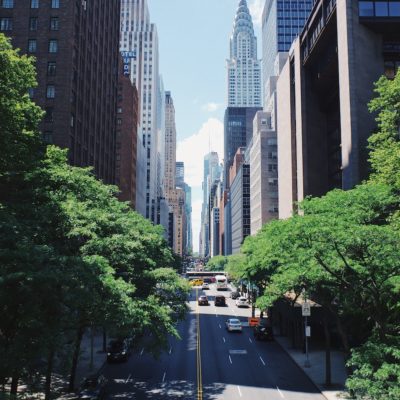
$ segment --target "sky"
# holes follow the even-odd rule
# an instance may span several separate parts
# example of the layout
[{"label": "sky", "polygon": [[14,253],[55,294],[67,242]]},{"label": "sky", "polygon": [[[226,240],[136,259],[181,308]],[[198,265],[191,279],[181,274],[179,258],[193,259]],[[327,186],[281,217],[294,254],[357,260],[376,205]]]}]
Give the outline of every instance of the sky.
[{"label": "sky", "polygon": [[[204,156],[211,151],[218,152],[221,162],[223,157],[223,116],[226,105],[226,60],[229,56],[229,41],[239,0],[148,0],[151,21],[156,24],[159,38],[160,72],[163,78],[165,90],[170,90],[175,105],[177,133],[177,161],[185,162],[185,180],[192,188],[192,202],[193,250],[198,252],[201,220],[203,161]],[[261,39],[260,28],[264,0],[247,0],[255,28],[259,50]],[[257,57],[261,58],[260,49]]]}]

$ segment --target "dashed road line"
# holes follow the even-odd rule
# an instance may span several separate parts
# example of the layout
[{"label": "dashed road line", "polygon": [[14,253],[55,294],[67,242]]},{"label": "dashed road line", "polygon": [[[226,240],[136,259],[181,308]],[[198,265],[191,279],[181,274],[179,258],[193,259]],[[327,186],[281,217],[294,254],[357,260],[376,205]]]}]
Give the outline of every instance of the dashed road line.
[{"label": "dashed road line", "polygon": [[143,347],[140,353],[140,356],[142,356],[144,352],[144,348]]},{"label": "dashed road line", "polygon": [[226,342],[225,337],[221,338],[223,339],[224,343]]},{"label": "dashed road line", "polygon": [[172,347],[170,347],[169,352],[170,356],[172,352]]},{"label": "dashed road line", "polygon": [[250,343],[253,343],[251,338],[249,336],[248,340],[249,338]]},{"label": "dashed road line", "polygon": [[259,357],[264,366],[266,365],[264,361],[261,356]]},{"label": "dashed road line", "polygon": [[277,385],[278,394],[279,393],[281,397],[281,398],[285,398],[285,397]]},{"label": "dashed road line", "polygon": [[230,354],[229,356],[229,360],[231,364],[233,364],[232,361]]},{"label": "dashed road line", "polygon": [[164,382],[166,377],[166,373],[165,371],[162,379],[162,382]]},{"label": "dashed road line", "polygon": [[219,328],[222,329],[221,324],[219,324]]},{"label": "dashed road line", "polygon": [[130,373],[125,382],[126,385],[128,383],[131,377],[131,375]]},{"label": "dashed road line", "polygon": [[239,392],[239,396],[242,397],[242,393],[239,386],[237,386],[238,392]]}]

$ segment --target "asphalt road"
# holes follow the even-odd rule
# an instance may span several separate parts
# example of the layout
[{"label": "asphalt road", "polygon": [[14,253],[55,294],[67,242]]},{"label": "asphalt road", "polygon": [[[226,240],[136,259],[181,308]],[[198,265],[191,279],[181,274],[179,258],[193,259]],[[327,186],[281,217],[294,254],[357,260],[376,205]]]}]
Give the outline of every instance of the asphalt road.
[{"label": "asphalt road", "polygon": [[[236,316],[243,320],[250,316],[250,309],[238,309],[232,300],[228,298],[228,307],[215,307],[213,299],[217,292],[213,285],[205,292],[211,301],[209,306],[198,306],[194,289],[190,301],[191,311],[180,325],[179,330],[182,340],[171,339],[169,349],[157,361],[140,349],[130,357],[129,362],[118,364],[107,364],[103,373],[109,380],[107,391],[107,399],[140,399],[229,400],[324,400],[324,398],[301,370],[275,342],[259,342],[254,340],[251,328],[243,328],[243,333],[229,333],[225,328],[225,322],[227,318]],[[230,292],[218,292],[228,297]]]}]

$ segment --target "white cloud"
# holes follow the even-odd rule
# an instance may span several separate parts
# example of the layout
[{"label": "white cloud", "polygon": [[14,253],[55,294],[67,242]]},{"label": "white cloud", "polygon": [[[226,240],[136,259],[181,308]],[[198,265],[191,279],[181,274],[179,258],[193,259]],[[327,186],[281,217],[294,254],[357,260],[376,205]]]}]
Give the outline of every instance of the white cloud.
[{"label": "white cloud", "polygon": [[251,0],[249,3],[249,9],[252,16],[254,25],[258,27],[261,27],[262,21],[262,15],[265,1],[263,0]]},{"label": "white cloud", "polygon": [[202,108],[203,111],[212,112],[214,112],[218,110],[222,105],[223,104],[213,102],[209,102],[209,103],[203,105]]},{"label": "white cloud", "polygon": [[211,151],[216,151],[219,155],[221,162],[223,157],[223,137],[224,129],[223,124],[219,119],[213,118],[209,118],[201,127],[198,132],[178,142],[177,147],[177,161],[183,161],[185,166],[185,182],[189,184],[192,188],[192,221],[193,243],[194,250],[198,252],[199,244],[199,237],[201,221],[202,192],[201,187],[203,179],[203,174],[204,156]]},{"label": "white cloud", "polygon": [[203,164],[204,156],[211,151],[217,151],[221,160],[222,160],[223,154],[223,123],[216,118],[209,118],[202,126],[199,131],[188,137],[178,142],[177,147],[177,161],[183,161],[185,165],[185,181],[192,187],[201,186],[203,178]]}]

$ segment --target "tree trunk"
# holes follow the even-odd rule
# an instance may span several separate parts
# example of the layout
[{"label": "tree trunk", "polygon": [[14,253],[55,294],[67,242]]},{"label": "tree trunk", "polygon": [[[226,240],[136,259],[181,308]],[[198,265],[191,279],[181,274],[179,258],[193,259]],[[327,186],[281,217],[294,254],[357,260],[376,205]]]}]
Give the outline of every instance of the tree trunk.
[{"label": "tree trunk", "polygon": [[19,374],[15,373],[14,373],[12,377],[10,393],[10,399],[15,400],[13,399],[17,399],[18,385],[19,378]]},{"label": "tree trunk", "polygon": [[46,374],[45,387],[45,400],[50,400],[51,398],[51,387],[52,375],[54,356],[54,350],[55,349],[51,348],[48,359],[47,366]]},{"label": "tree trunk", "polygon": [[331,381],[331,338],[328,323],[328,319],[327,310],[324,310],[324,317],[323,322],[325,337],[325,346],[326,350],[325,355],[325,384],[326,386],[330,386],[332,382]]},{"label": "tree trunk", "polygon": [[79,358],[80,350],[81,343],[84,331],[83,327],[79,327],[77,334],[73,356],[71,370],[69,384],[68,390],[71,392],[74,390],[75,382],[76,371]]}]

